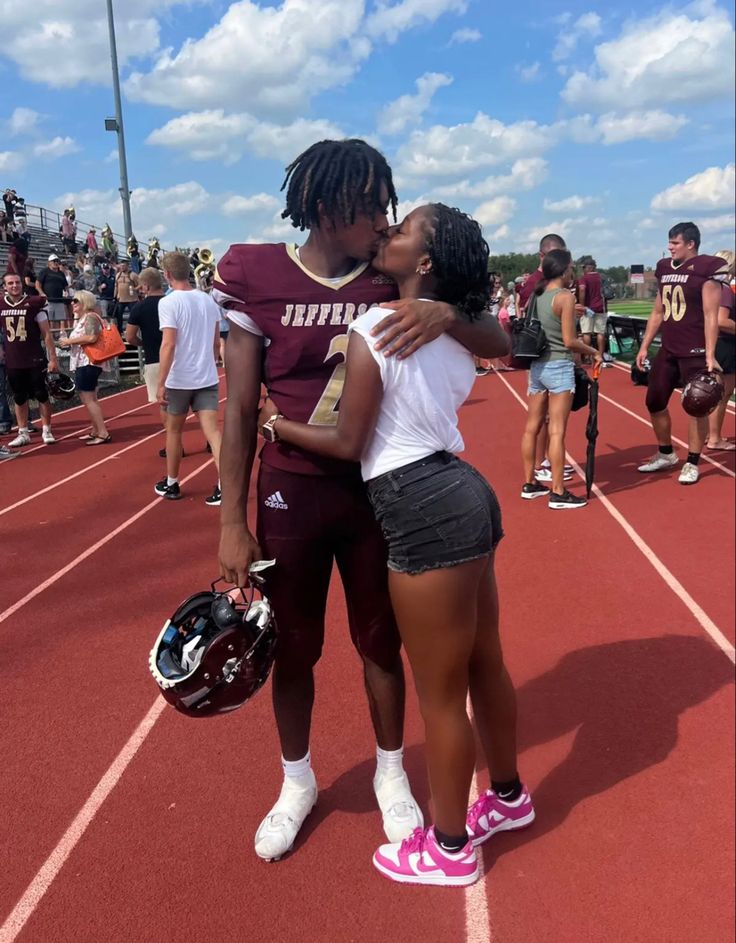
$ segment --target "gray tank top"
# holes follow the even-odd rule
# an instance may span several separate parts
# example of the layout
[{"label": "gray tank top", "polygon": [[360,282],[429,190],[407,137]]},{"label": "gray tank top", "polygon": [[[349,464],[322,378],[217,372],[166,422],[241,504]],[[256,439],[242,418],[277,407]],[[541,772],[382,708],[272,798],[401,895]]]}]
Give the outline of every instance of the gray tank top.
[{"label": "gray tank top", "polygon": [[565,289],[559,288],[549,291],[545,291],[542,295],[537,297],[536,316],[543,326],[548,342],[548,347],[544,354],[539,358],[540,361],[563,360],[573,360],[573,353],[564,345],[562,337],[561,319],[554,314],[552,310],[553,301],[557,294]]}]

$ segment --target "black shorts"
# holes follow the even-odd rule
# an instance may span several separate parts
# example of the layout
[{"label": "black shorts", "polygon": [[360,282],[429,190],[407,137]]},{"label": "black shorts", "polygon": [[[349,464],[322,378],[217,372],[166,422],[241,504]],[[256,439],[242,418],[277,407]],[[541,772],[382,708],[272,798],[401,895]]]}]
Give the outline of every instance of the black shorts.
[{"label": "black shorts", "polygon": [[46,385],[46,377],[47,369],[45,364],[26,368],[7,368],[7,378],[16,404],[22,406],[30,399],[35,400],[40,403],[48,402],[48,391]]},{"label": "black shorts", "polygon": [[324,640],[326,604],[334,561],[339,571],[345,594],[351,639],[359,653],[388,671],[395,665],[401,646],[388,591],[387,549],[358,473],[338,476],[300,475],[261,464],[258,479],[257,538],[266,559],[276,559],[276,566],[267,571],[265,591],[272,605],[280,636],[276,658],[280,665],[313,666],[319,660]]},{"label": "black shorts", "polygon": [[453,566],[490,555],[503,536],[500,506],[491,487],[477,470],[449,453],[440,452],[379,476],[368,482],[369,497],[389,547],[388,567],[397,572],[416,574],[429,570]]},{"label": "black shorts", "polygon": [[706,369],[706,363],[704,354],[678,357],[662,348],[652,362],[649,375],[646,398],[646,406],[650,414],[662,412],[667,408],[670,398],[675,389],[679,387],[684,387],[693,374]]},{"label": "black shorts", "polygon": [[78,392],[95,392],[102,369],[103,368],[93,365],[85,365],[77,368],[74,375],[75,387]]},{"label": "black shorts", "polygon": [[736,336],[732,336],[726,337],[721,335],[718,339],[715,352],[716,359],[724,373],[729,375],[736,373]]}]

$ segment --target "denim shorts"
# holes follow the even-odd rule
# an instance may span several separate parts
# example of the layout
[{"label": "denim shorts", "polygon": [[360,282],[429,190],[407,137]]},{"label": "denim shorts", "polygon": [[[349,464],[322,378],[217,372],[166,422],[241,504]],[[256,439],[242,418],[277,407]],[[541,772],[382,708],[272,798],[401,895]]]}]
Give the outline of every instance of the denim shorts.
[{"label": "denim shorts", "polygon": [[575,389],[574,365],[571,359],[556,360],[532,361],[530,368],[528,386],[528,395],[537,394],[547,392],[554,394],[569,392],[574,393]]},{"label": "denim shorts", "polygon": [[500,506],[493,490],[476,469],[447,452],[439,452],[379,476],[367,482],[368,495],[388,546],[388,568],[396,572],[416,574],[435,569],[454,566],[492,554],[503,535]]}]

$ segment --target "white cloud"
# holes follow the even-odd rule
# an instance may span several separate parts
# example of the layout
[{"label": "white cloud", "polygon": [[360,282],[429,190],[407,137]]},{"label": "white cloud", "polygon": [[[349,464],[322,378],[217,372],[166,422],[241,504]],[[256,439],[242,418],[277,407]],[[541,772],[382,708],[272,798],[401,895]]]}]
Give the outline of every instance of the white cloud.
[{"label": "white cloud", "polygon": [[467,8],[467,0],[402,0],[392,3],[387,0],[376,0],[375,9],[367,19],[366,24],[367,34],[374,38],[385,38],[389,43],[394,43],[402,32],[424,23],[432,23],[447,12],[464,13]]},{"label": "white cloud", "polygon": [[203,109],[248,104],[248,110],[254,114],[297,116],[317,93],[345,83],[352,77],[357,66],[370,52],[371,46],[362,31],[364,0],[285,0],[277,6],[264,7],[250,0],[239,0],[230,4],[222,17],[201,39],[187,39],[176,53],[173,49],[163,50],[148,73],[134,72],[124,85],[130,99],[169,107]]},{"label": "white cloud", "polygon": [[19,169],[23,166],[23,160],[20,153],[12,151],[4,151],[0,153],[0,171],[7,172],[15,171]]},{"label": "white cloud", "polygon": [[539,125],[536,121],[527,120],[508,125],[479,111],[472,122],[452,126],[436,125],[424,131],[415,131],[398,152],[400,174],[409,177],[427,178],[464,176],[483,167],[494,165],[525,156],[538,156],[555,143],[555,134],[551,127]]},{"label": "white cloud", "polygon": [[381,133],[393,135],[403,132],[408,126],[419,123],[422,116],[429,106],[436,91],[440,88],[452,84],[452,76],[440,73],[426,73],[416,80],[417,93],[413,95],[407,94],[402,96],[386,105],[378,115],[378,129]]},{"label": "white cloud", "polygon": [[558,212],[578,212],[600,201],[597,197],[574,195],[557,201],[545,199],[543,204],[545,211]]},{"label": "white cloud", "polygon": [[8,121],[8,131],[11,136],[19,136],[28,134],[35,131],[42,117],[41,114],[31,109],[23,107],[16,107]]},{"label": "white cloud", "polygon": [[462,28],[454,31],[450,38],[449,45],[478,42],[482,39],[482,35],[479,30],[471,28]]},{"label": "white cloud", "polygon": [[661,211],[666,210],[708,210],[731,209],[736,201],[736,165],[732,163],[724,167],[711,167],[690,177],[686,181],[674,185],[655,195],[651,202],[652,209]]},{"label": "white cloud", "polygon": [[648,18],[634,18],[625,25],[619,37],[595,47],[595,64],[588,72],[576,71],[569,79],[561,95],[568,103],[603,109],[619,108],[622,101],[630,108],[654,106],[672,102],[688,102],[733,96],[734,36],[728,12],[709,0],[701,0],[676,13],[668,7]]},{"label": "white cloud", "polygon": [[637,139],[655,140],[659,141],[673,139],[689,121],[684,115],[674,115],[658,110],[636,111],[625,114],[610,112],[600,116],[596,126],[602,136],[603,145],[611,145]]},{"label": "white cloud", "polygon": [[712,238],[717,235],[722,235],[727,236],[732,247],[733,242],[734,232],[736,229],[736,215],[731,213],[703,219],[699,220],[698,224],[702,234]]},{"label": "white cloud", "polygon": [[541,64],[538,60],[530,64],[520,63],[515,66],[515,69],[523,82],[532,82],[539,77]]},{"label": "white cloud", "polygon": [[251,196],[247,196],[236,195],[228,198],[222,204],[222,210],[225,215],[232,216],[244,215],[260,211],[272,211],[281,206],[280,201],[270,194],[263,193],[259,193]]},{"label": "white cloud", "polygon": [[226,113],[221,109],[198,112],[190,112],[171,120],[148,136],[145,143],[184,150],[190,159],[197,160],[221,159],[226,165],[236,162],[246,153],[265,158],[289,160],[312,143],[327,138],[342,138],[344,133],[335,125],[325,120],[298,119],[289,125],[279,125],[268,122],[261,122],[247,113]]},{"label": "white cloud", "polygon": [[467,179],[452,184],[433,188],[433,193],[436,197],[457,199],[466,198],[488,198],[501,194],[532,190],[546,179],[548,170],[547,161],[542,158],[520,158],[513,163],[509,174],[490,176],[475,183]]},{"label": "white cloud", "polygon": [[[108,30],[105,4],[94,0],[34,0],[30,16],[28,4],[17,0],[9,0],[3,4],[3,55],[15,62],[22,77],[30,82],[41,82],[55,88],[71,88],[83,82],[98,85],[111,85]],[[150,55],[159,48],[159,25],[154,16],[184,0],[127,0],[115,6],[115,20],[118,57],[121,68],[133,57]]]},{"label": "white cloud", "polygon": [[80,148],[73,138],[66,136],[57,136],[50,141],[38,144],[34,146],[33,151],[34,156],[47,160],[53,160],[78,152]]},{"label": "white cloud", "polygon": [[472,216],[484,227],[499,226],[507,222],[512,218],[516,208],[516,202],[513,198],[506,196],[500,196],[482,203],[473,211]]},{"label": "white cloud", "polygon": [[594,38],[602,33],[602,19],[596,12],[588,12],[581,15],[571,26],[566,20],[557,37],[557,41],[552,53],[553,61],[561,61],[569,57],[575,50],[579,41],[588,37]]},{"label": "white cloud", "polygon": [[[214,198],[200,183],[191,181],[166,188],[138,188],[133,190],[131,198],[131,213],[134,231],[140,241],[146,241],[153,235],[167,235],[167,245],[188,244],[188,234],[193,226],[192,217],[211,208]],[[114,231],[122,232],[122,214],[120,197],[116,190],[86,190],[62,194],[53,201],[53,207],[60,211],[70,205],[74,205],[78,218],[99,226],[109,222]]]}]

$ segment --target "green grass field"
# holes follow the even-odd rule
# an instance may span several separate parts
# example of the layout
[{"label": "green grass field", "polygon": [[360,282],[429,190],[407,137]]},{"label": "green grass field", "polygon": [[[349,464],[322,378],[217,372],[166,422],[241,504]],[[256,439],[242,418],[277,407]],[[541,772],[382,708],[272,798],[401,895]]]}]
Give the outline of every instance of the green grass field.
[{"label": "green grass field", "polygon": [[653,300],[640,301],[636,300],[619,300],[615,299],[609,303],[609,312],[623,316],[648,318],[651,312],[653,305]]}]

